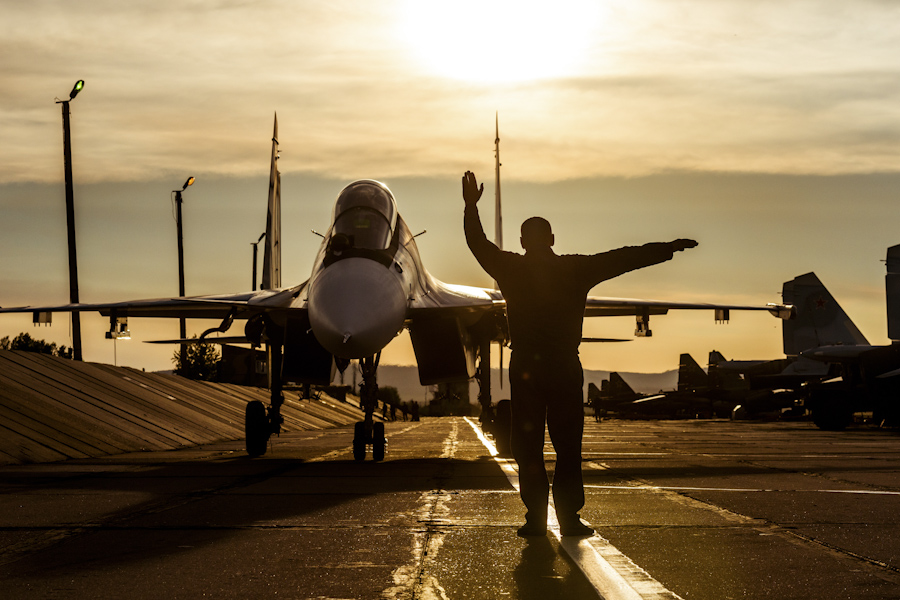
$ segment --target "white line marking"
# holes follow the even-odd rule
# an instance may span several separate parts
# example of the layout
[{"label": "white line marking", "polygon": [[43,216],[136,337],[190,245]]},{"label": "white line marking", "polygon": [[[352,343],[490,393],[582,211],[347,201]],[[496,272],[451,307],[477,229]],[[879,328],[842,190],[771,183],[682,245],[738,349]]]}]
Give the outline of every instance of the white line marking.
[{"label": "white line marking", "polygon": [[809,490],[770,489],[754,488],[728,488],[706,487],[666,486],[625,486],[593,485],[589,484],[584,486],[585,488],[598,489],[631,490],[670,490],[693,491],[738,492],[754,492],[809,493],[854,494],[889,495],[900,495],[900,491],[866,490],[813,489]]},{"label": "white line marking", "polygon": [[[573,561],[582,571],[604,600],[682,600],[681,597],[667,589],[617,549],[607,540],[598,534],[588,538],[562,537],[560,531],[551,497],[549,504],[548,517],[548,529],[559,541],[561,546]],[[499,457],[494,443],[485,436],[480,427],[469,416],[465,418],[479,439],[499,465],[516,491],[519,490],[518,474],[514,461]]]}]

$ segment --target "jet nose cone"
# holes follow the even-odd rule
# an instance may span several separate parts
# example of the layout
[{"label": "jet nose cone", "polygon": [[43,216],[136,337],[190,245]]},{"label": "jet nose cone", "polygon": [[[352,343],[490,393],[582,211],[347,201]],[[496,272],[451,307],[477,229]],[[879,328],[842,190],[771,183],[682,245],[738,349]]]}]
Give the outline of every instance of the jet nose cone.
[{"label": "jet nose cone", "polygon": [[308,299],[309,316],[314,335],[321,345],[337,357],[348,359],[372,356],[378,352],[399,333],[405,320],[407,299],[400,282],[393,271],[374,261],[364,258],[348,258],[330,265],[319,273],[311,283]]}]

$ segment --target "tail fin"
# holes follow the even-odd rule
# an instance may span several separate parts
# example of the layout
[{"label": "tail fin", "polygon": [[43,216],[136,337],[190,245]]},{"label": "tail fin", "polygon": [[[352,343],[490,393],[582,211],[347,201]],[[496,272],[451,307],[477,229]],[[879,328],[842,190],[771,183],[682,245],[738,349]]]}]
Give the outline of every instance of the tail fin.
[{"label": "tail fin", "polygon": [[621,376],[618,372],[611,372],[608,386],[606,386],[607,397],[612,399],[633,398],[637,396],[637,395],[631,387]]},{"label": "tail fin", "polygon": [[900,245],[888,248],[887,255],[886,294],[888,329],[888,337],[893,341],[900,341]]},{"label": "tail fin", "polygon": [[707,379],[709,387],[716,389],[732,389],[744,387],[743,380],[739,371],[726,369],[729,362],[719,351],[711,350],[709,356],[707,374]]},{"label": "tail fin", "polygon": [[499,121],[498,112],[495,115],[495,243],[502,251],[503,247],[502,222],[501,200],[500,169],[501,165],[499,151]]},{"label": "tail fin", "polygon": [[280,174],[277,167],[278,153],[278,135],[277,112],[275,116],[272,145],[267,218],[262,279],[260,289],[277,289],[281,287],[281,202],[280,191],[281,187]]},{"label": "tail fin", "polygon": [[796,356],[805,350],[827,345],[867,345],[868,341],[813,272],[809,272],[783,284],[783,302],[794,305],[796,312],[795,318],[783,321],[783,347],[786,356]]},{"label": "tail fin", "polygon": [[708,366],[711,367],[728,361],[719,351],[713,350],[709,352]]},{"label": "tail fin", "polygon": [[690,354],[685,353],[680,355],[677,391],[691,391],[708,385],[708,375],[693,358]]}]

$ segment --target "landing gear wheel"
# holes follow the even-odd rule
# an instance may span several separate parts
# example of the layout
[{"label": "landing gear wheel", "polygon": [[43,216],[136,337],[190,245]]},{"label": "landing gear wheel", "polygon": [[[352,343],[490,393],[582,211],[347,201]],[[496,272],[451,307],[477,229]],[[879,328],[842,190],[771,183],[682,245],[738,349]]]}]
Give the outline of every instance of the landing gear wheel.
[{"label": "landing gear wheel", "polygon": [[257,400],[248,403],[245,410],[245,429],[246,451],[250,457],[256,457],[264,455],[266,452],[270,433],[269,422],[266,413],[266,409],[263,403]]},{"label": "landing gear wheel", "polygon": [[373,440],[372,457],[374,461],[381,461],[384,459],[386,446],[387,442],[385,437],[384,426],[384,422],[376,422],[373,426]]},{"label": "landing gear wheel", "polygon": [[365,424],[363,421],[355,422],[353,445],[353,456],[356,461],[364,461],[366,456],[366,439]]},{"label": "landing gear wheel", "polygon": [[502,457],[511,457],[511,444],[510,440],[511,432],[511,411],[510,400],[500,400],[497,405],[495,418],[494,422],[493,433],[498,453]]}]

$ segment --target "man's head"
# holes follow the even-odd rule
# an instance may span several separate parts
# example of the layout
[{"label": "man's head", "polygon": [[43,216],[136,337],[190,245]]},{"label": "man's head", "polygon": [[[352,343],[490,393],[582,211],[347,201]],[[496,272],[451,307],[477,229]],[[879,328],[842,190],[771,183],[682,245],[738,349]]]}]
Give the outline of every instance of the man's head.
[{"label": "man's head", "polygon": [[531,217],[523,222],[521,229],[521,245],[526,251],[534,249],[548,248],[554,245],[555,239],[550,224],[547,220],[540,217]]}]

